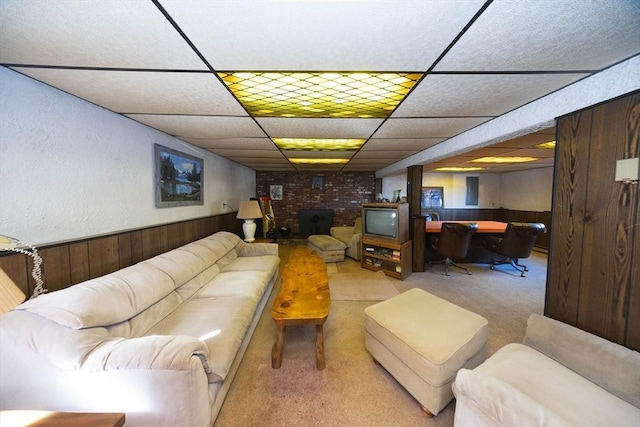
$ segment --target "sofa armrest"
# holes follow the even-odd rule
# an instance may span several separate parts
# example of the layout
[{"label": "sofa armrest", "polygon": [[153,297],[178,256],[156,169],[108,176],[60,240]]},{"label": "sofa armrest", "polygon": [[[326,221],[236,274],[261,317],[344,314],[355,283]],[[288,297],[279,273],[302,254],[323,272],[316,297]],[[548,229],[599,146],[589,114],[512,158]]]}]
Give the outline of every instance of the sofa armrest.
[{"label": "sofa armrest", "polygon": [[527,321],[527,327],[524,344],[532,347],[620,398],[635,406],[640,408],[640,353],[634,351],[572,326],[544,316],[532,314]]},{"label": "sofa armrest", "polygon": [[243,257],[261,256],[268,255],[278,256],[278,247],[277,243],[246,243],[242,242],[245,243],[238,247],[238,256]]},{"label": "sofa armrest", "polygon": [[512,386],[497,379],[474,370],[461,369],[457,374],[453,387],[453,391],[456,398],[456,406],[454,426],[472,426],[477,427],[481,425],[498,426],[570,426],[563,418]]},{"label": "sofa armrest", "polygon": [[134,369],[141,370],[191,370],[191,357],[199,357],[205,372],[211,373],[207,362],[208,350],[206,344],[195,337],[185,336],[163,336],[157,335],[135,338],[116,338],[104,342],[89,354],[80,369],[86,371],[101,371]]}]

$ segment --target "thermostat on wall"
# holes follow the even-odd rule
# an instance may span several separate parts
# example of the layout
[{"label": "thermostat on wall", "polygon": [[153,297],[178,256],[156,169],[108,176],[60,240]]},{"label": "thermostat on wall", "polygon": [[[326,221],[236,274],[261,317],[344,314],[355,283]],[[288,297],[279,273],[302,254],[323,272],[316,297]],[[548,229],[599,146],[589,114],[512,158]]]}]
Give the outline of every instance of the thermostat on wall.
[{"label": "thermostat on wall", "polygon": [[629,158],[631,159],[617,160],[616,165],[615,177],[615,181],[619,181],[627,183],[637,183],[639,178],[639,172],[640,158]]}]

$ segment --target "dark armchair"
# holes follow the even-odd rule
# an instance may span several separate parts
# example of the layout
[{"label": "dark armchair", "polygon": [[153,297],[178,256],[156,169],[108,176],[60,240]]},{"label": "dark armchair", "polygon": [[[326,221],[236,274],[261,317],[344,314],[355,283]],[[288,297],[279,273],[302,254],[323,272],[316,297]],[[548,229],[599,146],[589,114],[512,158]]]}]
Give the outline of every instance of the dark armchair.
[{"label": "dark armchair", "polygon": [[489,237],[483,241],[483,247],[492,252],[507,258],[505,259],[495,259],[491,261],[490,269],[495,269],[495,265],[506,264],[510,264],[521,273],[521,277],[525,277],[525,273],[528,269],[527,266],[519,264],[519,259],[529,257],[538,235],[547,231],[545,225],[541,223],[521,223],[511,222],[507,226],[504,237]]},{"label": "dark armchair", "polygon": [[429,265],[443,263],[445,264],[445,274],[449,277],[449,267],[454,266],[464,270],[470,275],[471,273],[468,269],[456,263],[452,260],[466,257],[469,247],[472,235],[477,231],[478,227],[477,223],[465,223],[443,222],[439,237],[430,241],[432,247],[438,255],[445,259],[437,261],[429,261]]}]

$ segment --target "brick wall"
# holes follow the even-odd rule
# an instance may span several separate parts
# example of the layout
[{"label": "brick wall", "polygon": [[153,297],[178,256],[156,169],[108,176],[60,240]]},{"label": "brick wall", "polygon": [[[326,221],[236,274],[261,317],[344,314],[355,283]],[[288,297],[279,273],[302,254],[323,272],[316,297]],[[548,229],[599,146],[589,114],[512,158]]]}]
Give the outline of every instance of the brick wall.
[{"label": "brick wall", "polygon": [[[299,209],[334,209],[334,226],[353,225],[355,218],[360,216],[361,204],[373,202],[375,198],[375,176],[373,172],[351,173],[272,172],[257,172],[256,173],[257,197],[270,196],[270,185],[283,185],[283,200],[274,200],[272,204],[277,228],[285,226],[291,229],[292,236],[299,235],[298,214]],[[323,177],[323,189],[316,189],[312,188],[313,177]]]}]

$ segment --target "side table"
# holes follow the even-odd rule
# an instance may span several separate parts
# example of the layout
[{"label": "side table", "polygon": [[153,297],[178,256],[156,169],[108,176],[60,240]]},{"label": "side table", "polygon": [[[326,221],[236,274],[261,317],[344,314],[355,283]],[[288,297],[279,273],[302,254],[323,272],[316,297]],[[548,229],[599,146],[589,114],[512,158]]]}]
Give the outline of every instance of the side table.
[{"label": "side table", "polygon": [[105,413],[71,412],[40,411],[24,410],[4,410],[0,412],[0,426],[23,426],[36,427],[40,426],[55,427],[83,427],[87,426],[98,427],[122,427],[125,423],[125,413]]}]

